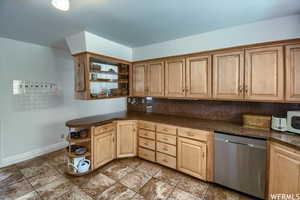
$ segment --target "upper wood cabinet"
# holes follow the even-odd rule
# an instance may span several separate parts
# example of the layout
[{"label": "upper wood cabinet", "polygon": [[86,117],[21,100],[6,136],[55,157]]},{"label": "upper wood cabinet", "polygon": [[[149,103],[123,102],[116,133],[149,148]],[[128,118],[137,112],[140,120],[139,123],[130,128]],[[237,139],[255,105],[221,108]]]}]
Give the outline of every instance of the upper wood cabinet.
[{"label": "upper wood cabinet", "polygon": [[211,57],[207,55],[207,56],[190,57],[186,59],[186,87],[185,91],[186,93],[186,97],[199,98],[210,98],[211,96]]},{"label": "upper wood cabinet", "polygon": [[137,146],[137,125],[136,121],[132,121],[130,120],[128,121],[118,121],[117,124],[117,157],[119,158],[123,157],[136,156]]},{"label": "upper wood cabinet", "polygon": [[101,166],[114,159],[115,157],[115,131],[111,131],[109,132],[103,133],[94,137],[93,143],[94,155],[94,167],[96,168]]},{"label": "upper wood cabinet", "polygon": [[74,72],[75,78],[74,85],[75,83],[75,98],[83,100],[92,100],[112,98],[127,97],[129,94],[129,72],[131,68],[131,63],[123,60],[118,59],[100,55],[92,53],[85,52],[74,55],[74,64],[75,68]]},{"label": "upper wood cabinet", "polygon": [[296,44],[294,45],[290,45],[286,46],[286,53],[285,51],[286,59],[286,99],[287,101],[296,102],[300,102],[300,44]]},{"label": "upper wood cabinet", "polygon": [[269,171],[269,200],[271,194],[293,194],[295,195],[300,193],[300,152],[282,145],[272,142],[270,144],[269,158],[270,156]]},{"label": "upper wood cabinet", "polygon": [[135,64],[137,65],[133,65],[132,74],[132,80],[133,84],[132,89],[133,96],[147,96],[147,64]]},{"label": "upper wood cabinet", "polygon": [[245,52],[245,100],[272,100],[274,101],[279,100],[284,100],[284,74],[283,51],[283,46],[276,46],[274,47],[263,47],[259,48],[247,49]]},{"label": "upper wood cabinet", "polygon": [[244,51],[237,51],[235,52],[230,52],[217,54],[213,55],[213,98],[218,99],[230,99],[234,100],[243,99],[244,69]]},{"label": "upper wood cabinet", "polygon": [[147,66],[148,80],[147,87],[146,92],[147,90],[147,95],[150,96],[157,97],[164,96],[164,62],[157,62],[153,63],[149,63]]},{"label": "upper wood cabinet", "polygon": [[165,96],[172,97],[184,97],[185,95],[185,59],[172,59],[174,60],[169,60],[165,62]]},{"label": "upper wood cabinet", "polygon": [[178,140],[178,147],[177,145],[178,151],[177,168],[178,170],[191,175],[195,177],[199,178],[203,180],[206,180],[206,170],[207,162],[206,164],[207,156],[206,145],[205,143],[192,140],[179,137]]}]

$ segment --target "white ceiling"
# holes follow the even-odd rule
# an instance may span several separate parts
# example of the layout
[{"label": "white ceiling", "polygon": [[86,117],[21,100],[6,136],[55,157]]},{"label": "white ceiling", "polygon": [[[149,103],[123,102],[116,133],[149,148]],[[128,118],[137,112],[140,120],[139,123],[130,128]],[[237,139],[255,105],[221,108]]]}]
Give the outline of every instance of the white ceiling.
[{"label": "white ceiling", "polygon": [[201,33],[232,26],[250,23],[261,20],[296,14],[300,13],[300,0],[70,0],[71,4],[70,11],[66,12],[60,11],[51,6],[51,0],[0,0],[0,37],[4,37],[51,46],[64,46],[64,38],[75,33],[85,30],[116,42],[132,47],[136,47]]}]

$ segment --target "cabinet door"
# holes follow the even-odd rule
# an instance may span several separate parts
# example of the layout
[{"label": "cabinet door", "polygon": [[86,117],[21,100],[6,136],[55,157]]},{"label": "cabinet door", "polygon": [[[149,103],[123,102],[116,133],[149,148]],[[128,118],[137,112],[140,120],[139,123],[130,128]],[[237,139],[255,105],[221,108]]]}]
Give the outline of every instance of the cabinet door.
[{"label": "cabinet door", "polygon": [[118,158],[125,157],[136,156],[137,142],[137,126],[135,121],[118,121],[117,124],[117,156]]},{"label": "cabinet door", "polygon": [[237,52],[232,52],[213,55],[213,98],[220,99],[229,99],[236,100],[243,99],[244,95],[243,93],[244,75],[244,51],[239,51]]},{"label": "cabinet door", "polygon": [[297,45],[290,45],[286,46],[286,100],[289,101],[300,102],[300,44],[295,44]]},{"label": "cabinet door", "polygon": [[206,180],[206,156],[207,158],[206,144],[204,143],[188,139],[182,138],[178,138],[178,162],[177,164],[178,170],[203,180]]},{"label": "cabinet door", "polygon": [[186,95],[187,97],[200,98],[210,98],[211,96],[211,57],[209,56],[200,56],[198,57],[193,57],[187,58],[186,63]]},{"label": "cabinet door", "polygon": [[164,96],[164,63],[162,62],[157,62],[155,63],[149,63],[147,69],[148,67],[148,86],[147,91],[148,89],[148,95],[153,97],[157,97]]},{"label": "cabinet door", "polygon": [[133,92],[133,96],[146,96],[147,80],[147,65],[145,64],[136,64],[138,65],[133,65],[132,73],[133,79],[132,78],[133,84],[133,88],[132,86]]},{"label": "cabinet door", "polygon": [[185,60],[183,59],[174,59],[176,60],[172,60],[166,61],[165,68],[165,96],[172,97],[184,97],[185,95]]},{"label": "cabinet door", "polygon": [[261,48],[249,49],[245,51],[245,99],[250,100],[284,100],[284,76],[283,53],[283,47],[281,46],[276,47],[267,47]]},{"label": "cabinet door", "polygon": [[269,195],[274,194],[293,194],[295,195],[300,193],[300,152],[276,143],[271,142],[270,146],[269,181]]},{"label": "cabinet door", "polygon": [[108,132],[95,136],[94,139],[93,143],[93,147],[94,155],[93,153],[94,159],[94,167],[96,168],[101,166],[114,159],[115,151],[115,146],[114,131],[110,131],[112,132]]}]

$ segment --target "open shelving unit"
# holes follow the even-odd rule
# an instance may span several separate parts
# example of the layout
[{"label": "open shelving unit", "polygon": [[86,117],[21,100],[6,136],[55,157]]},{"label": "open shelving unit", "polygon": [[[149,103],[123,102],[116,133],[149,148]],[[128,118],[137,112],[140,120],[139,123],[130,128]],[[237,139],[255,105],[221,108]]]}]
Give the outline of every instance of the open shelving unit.
[{"label": "open shelving unit", "polygon": [[[73,176],[81,176],[90,173],[92,170],[93,172],[93,167],[92,142],[92,136],[91,129],[89,128],[84,127],[76,128],[69,127],[69,133],[67,138],[66,139],[67,143],[68,141],[68,148],[66,149],[65,156],[67,157],[68,161],[67,167],[65,171],[65,173],[66,173]],[[83,173],[79,173],[75,172],[73,168],[69,166],[69,163],[73,163],[72,159],[82,158],[83,157],[91,162],[90,167],[88,171]],[[88,130],[88,136],[85,138],[79,138],[77,139],[71,138],[71,134],[70,133],[74,131],[79,131],[81,130],[84,129]],[[87,148],[87,152],[86,153],[81,155],[77,155],[73,152],[71,152],[71,146],[74,145],[78,145],[83,146]]]},{"label": "open shelving unit", "polygon": [[131,63],[121,60],[103,56],[86,52],[88,53],[82,53],[74,56],[75,60],[75,96],[77,99],[92,100],[127,97],[129,94],[129,90],[130,80],[129,78]]}]

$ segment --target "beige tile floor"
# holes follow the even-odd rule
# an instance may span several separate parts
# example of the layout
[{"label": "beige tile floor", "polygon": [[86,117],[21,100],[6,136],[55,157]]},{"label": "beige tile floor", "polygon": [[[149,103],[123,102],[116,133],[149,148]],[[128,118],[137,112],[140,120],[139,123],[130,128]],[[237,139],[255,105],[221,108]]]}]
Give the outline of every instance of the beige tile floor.
[{"label": "beige tile floor", "polygon": [[46,199],[94,200],[92,199],[101,200],[141,200],[145,199],[154,200],[198,200],[202,199],[215,200],[221,200],[226,199],[230,200],[251,199],[251,198],[215,185],[207,183],[159,165],[143,160],[136,158],[129,158],[117,160],[111,162],[88,175],[80,177],[74,177],[64,174],[64,170],[66,165],[63,152],[62,150],[11,166],[0,169],[0,200],[8,200],[12,199],[23,200],[27,199],[34,200]]}]

